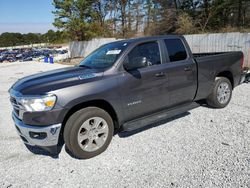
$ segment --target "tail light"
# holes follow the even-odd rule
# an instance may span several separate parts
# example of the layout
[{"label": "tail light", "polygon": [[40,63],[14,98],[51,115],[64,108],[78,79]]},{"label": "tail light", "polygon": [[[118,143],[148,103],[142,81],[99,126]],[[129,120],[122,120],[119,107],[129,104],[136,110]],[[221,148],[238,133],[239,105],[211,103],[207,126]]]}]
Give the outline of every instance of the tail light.
[{"label": "tail light", "polygon": [[240,64],[241,68],[242,69],[243,69],[244,61],[244,55],[243,53]]}]

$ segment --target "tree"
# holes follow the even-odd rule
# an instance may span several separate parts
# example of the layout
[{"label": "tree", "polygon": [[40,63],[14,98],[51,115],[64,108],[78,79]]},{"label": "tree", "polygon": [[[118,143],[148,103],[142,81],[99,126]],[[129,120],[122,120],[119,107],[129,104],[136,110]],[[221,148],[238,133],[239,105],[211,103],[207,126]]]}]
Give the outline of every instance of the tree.
[{"label": "tree", "polygon": [[145,8],[146,14],[146,18],[145,18],[146,20],[144,32],[147,36],[150,32],[149,29],[150,31],[150,27],[152,15],[152,8],[153,4],[152,0],[146,0]]},{"label": "tree", "polygon": [[143,6],[140,5],[143,5],[143,0],[137,0],[139,1],[135,1],[133,5],[135,13],[135,22],[136,20],[135,27],[135,32],[138,33],[139,31],[139,27],[142,23],[142,18],[144,17],[143,10]]},{"label": "tree", "polygon": [[27,41],[28,44],[40,43],[41,41],[41,36],[42,35],[33,33],[30,33],[22,35],[24,36],[24,40]]},{"label": "tree", "polygon": [[186,13],[184,12],[180,12],[177,17],[177,20],[175,33],[180,34],[190,34],[195,33],[194,22],[190,16]]},{"label": "tree", "polygon": [[95,24],[98,25],[101,29],[99,35],[106,37],[104,36],[110,36],[112,33],[112,31],[110,31],[110,22],[107,18],[108,14],[113,14],[111,13],[114,0],[96,0],[93,4],[93,5],[95,12],[95,19],[97,23]]},{"label": "tree", "polygon": [[250,0],[54,0],[55,9],[54,13],[56,17],[54,24],[58,28],[66,31],[72,40],[87,40],[98,36],[111,37],[126,38],[141,35],[153,35],[177,33],[198,33],[223,31],[223,28],[234,28],[243,29],[250,28]]},{"label": "tree", "polygon": [[127,2],[129,1],[125,0],[118,0],[118,11],[120,12],[121,28],[122,36],[123,38],[126,37],[127,30],[126,25],[127,19],[126,12]]},{"label": "tree", "polygon": [[94,10],[94,0],[54,0],[53,4],[54,4],[56,10],[54,11],[53,12],[55,16],[54,25],[55,26],[60,29],[63,29],[68,32],[71,39],[74,40],[87,40],[93,37],[98,35],[101,30],[96,23],[96,14]]}]

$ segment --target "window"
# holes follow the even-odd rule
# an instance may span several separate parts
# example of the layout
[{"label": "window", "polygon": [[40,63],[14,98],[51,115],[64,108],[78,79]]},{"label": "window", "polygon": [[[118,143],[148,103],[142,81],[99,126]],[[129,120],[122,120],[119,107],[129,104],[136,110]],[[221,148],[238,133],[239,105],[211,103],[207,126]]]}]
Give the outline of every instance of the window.
[{"label": "window", "polygon": [[160,52],[159,47],[157,42],[148,42],[146,43],[140,44],[133,49],[132,50],[128,55],[126,59],[127,63],[131,63],[138,59],[143,58],[147,61],[148,66],[159,64],[161,64]]},{"label": "window", "polygon": [[112,66],[129,44],[130,43],[124,42],[113,42],[115,43],[111,43],[104,45],[98,49],[93,52],[82,61],[79,66],[87,67],[96,69],[101,68],[107,68]]},{"label": "window", "polygon": [[164,40],[168,51],[170,62],[178,61],[183,60],[184,60],[188,57],[187,56],[186,50],[181,40],[179,39],[168,39]]}]

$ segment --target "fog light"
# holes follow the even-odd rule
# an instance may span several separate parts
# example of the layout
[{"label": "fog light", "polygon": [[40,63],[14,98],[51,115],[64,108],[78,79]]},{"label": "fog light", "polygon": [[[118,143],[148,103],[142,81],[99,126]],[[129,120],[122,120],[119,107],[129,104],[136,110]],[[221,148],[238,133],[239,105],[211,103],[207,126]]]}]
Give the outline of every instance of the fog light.
[{"label": "fog light", "polygon": [[47,134],[44,132],[29,132],[30,137],[34,139],[43,139],[47,137]]}]

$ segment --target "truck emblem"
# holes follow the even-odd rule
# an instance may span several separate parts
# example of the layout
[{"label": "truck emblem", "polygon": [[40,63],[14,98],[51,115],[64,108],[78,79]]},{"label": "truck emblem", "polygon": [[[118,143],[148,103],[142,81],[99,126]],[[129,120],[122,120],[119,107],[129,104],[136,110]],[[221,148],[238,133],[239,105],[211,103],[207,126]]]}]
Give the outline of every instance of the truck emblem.
[{"label": "truck emblem", "polygon": [[92,78],[96,77],[96,75],[91,73],[92,74],[88,74],[80,75],[77,77],[81,80]]},{"label": "truck emblem", "polygon": [[126,104],[129,106],[131,106],[139,104],[143,101],[139,100],[138,101],[134,101],[130,103]]},{"label": "truck emblem", "polygon": [[52,135],[55,135],[57,131],[59,128],[60,127],[54,127],[56,128],[51,128],[51,130],[50,131]]}]

